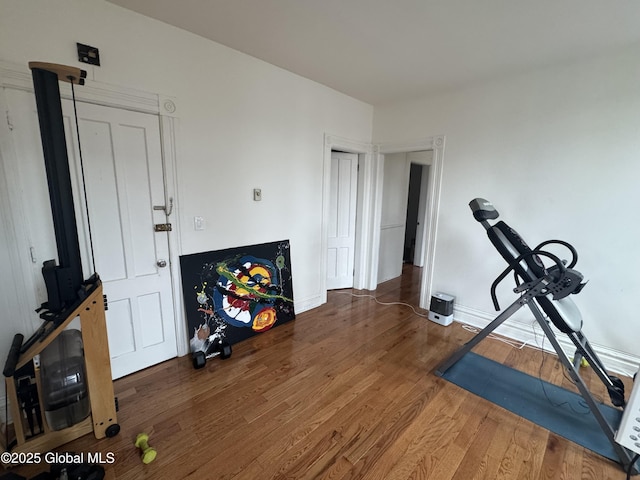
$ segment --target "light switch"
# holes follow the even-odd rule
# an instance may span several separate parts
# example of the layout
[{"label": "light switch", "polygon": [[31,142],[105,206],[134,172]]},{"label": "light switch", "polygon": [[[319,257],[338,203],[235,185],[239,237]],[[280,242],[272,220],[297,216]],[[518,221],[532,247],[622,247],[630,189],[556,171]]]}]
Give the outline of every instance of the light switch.
[{"label": "light switch", "polygon": [[198,231],[204,230],[204,218],[201,216],[195,216],[194,219],[194,229]]}]

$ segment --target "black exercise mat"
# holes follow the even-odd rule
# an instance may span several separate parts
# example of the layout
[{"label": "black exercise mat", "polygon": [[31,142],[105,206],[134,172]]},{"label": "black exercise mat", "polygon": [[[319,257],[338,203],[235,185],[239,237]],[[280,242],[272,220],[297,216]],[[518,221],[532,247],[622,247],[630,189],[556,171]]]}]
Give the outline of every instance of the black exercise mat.
[{"label": "black exercise mat", "polygon": [[[564,389],[471,352],[469,352],[443,375],[445,379],[479,396],[598,454],[617,462],[619,459],[612,446],[582,397],[578,394]],[[617,427],[620,423],[622,411],[607,405],[597,404],[610,425]]]}]

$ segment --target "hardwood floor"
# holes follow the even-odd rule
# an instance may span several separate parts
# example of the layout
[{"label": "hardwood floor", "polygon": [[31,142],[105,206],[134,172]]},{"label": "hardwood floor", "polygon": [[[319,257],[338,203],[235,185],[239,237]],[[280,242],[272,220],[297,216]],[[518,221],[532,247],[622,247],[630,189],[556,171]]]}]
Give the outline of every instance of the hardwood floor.
[{"label": "hardwood floor", "polygon": [[[237,480],[288,479],[438,479],[624,479],[625,475],[620,466],[469,393],[433,374],[434,367],[473,335],[456,323],[444,328],[417,315],[407,306],[378,304],[370,298],[351,296],[352,290],[330,292],[327,305],[298,315],[296,320],[234,346],[230,360],[210,360],[203,370],[193,370],[189,357],[177,358],[114,382],[119,402],[120,435],[98,441],[90,434],[66,445],[59,451],[115,453],[115,464],[105,466],[107,479],[229,479]],[[474,351],[560,385],[569,385],[555,357],[527,348],[520,350],[487,338]],[[416,305],[419,292],[418,269],[409,268],[404,276],[381,285],[375,293],[381,301],[405,301]],[[146,432],[158,454],[154,463],[143,465],[133,442],[139,432]],[[31,477],[48,466],[44,465],[13,469],[16,473]],[[605,398],[604,388],[594,392]]]}]

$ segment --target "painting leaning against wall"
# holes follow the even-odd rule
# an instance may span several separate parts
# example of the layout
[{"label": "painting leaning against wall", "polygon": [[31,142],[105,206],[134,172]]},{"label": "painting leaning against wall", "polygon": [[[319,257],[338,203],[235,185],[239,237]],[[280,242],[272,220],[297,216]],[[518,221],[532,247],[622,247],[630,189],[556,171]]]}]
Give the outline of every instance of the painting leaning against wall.
[{"label": "painting leaning against wall", "polygon": [[225,341],[233,344],[295,318],[290,257],[290,245],[288,240],[180,256],[184,303],[189,331],[191,352],[206,351],[212,343]]}]

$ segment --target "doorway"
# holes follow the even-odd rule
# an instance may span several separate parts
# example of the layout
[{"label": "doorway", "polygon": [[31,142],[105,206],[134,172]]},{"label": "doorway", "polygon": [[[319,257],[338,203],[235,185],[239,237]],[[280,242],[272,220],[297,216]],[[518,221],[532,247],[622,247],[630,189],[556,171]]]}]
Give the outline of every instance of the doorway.
[{"label": "doorway", "polygon": [[423,268],[420,283],[420,295],[419,306],[424,309],[428,309],[429,300],[432,292],[433,276],[433,266],[435,261],[436,241],[439,213],[441,185],[444,159],[445,141],[445,136],[435,136],[412,142],[393,143],[379,145],[379,151],[381,156],[397,153],[405,153],[412,157],[419,152],[431,152],[430,164],[428,170],[423,170],[423,175],[428,171],[427,186],[424,202],[425,207],[422,222],[423,240],[419,243],[416,239],[416,247],[422,246],[422,253],[416,252],[416,257],[424,259],[422,263]]},{"label": "doorway", "polygon": [[417,258],[422,258],[423,274],[420,283],[420,308],[427,308],[432,289],[433,277],[433,265],[435,257],[435,242],[437,231],[445,142],[445,136],[428,137],[422,140],[374,145],[325,134],[322,238],[322,257],[319,262],[323,273],[324,284],[319,295],[318,305],[327,301],[326,277],[328,232],[330,204],[331,150],[340,150],[358,154],[360,167],[358,174],[356,239],[353,288],[358,289],[375,290],[378,283],[378,271],[380,251],[385,155],[396,153],[405,153],[431,151],[431,164],[428,170],[427,188],[424,201],[425,208],[422,223],[424,235],[421,244],[423,249],[422,253],[416,252]]},{"label": "doorway", "polygon": [[424,266],[424,241],[426,237],[426,229],[425,213],[428,190],[429,167],[432,162],[433,154],[432,150],[409,152],[386,153],[384,160],[384,171],[378,271],[378,284],[400,276],[403,271],[403,265],[408,262],[419,267]]}]

